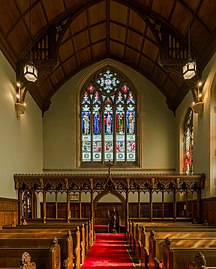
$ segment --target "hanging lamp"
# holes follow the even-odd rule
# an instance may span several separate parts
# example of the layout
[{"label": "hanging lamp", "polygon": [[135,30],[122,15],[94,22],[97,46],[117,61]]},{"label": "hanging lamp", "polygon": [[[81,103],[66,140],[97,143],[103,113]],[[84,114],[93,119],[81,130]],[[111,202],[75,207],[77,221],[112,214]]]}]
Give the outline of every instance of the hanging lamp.
[{"label": "hanging lamp", "polygon": [[193,78],[196,74],[196,61],[191,58],[191,50],[190,45],[191,39],[190,41],[191,37],[190,20],[190,7],[188,3],[189,20],[189,24],[188,39],[188,60],[184,66],[183,67],[183,75],[184,79],[189,79]]},{"label": "hanging lamp", "polygon": [[31,36],[31,0],[29,2],[29,7],[30,11],[29,20],[30,38],[30,59],[28,60],[24,66],[23,74],[26,79],[27,80],[31,82],[35,82],[38,78],[38,70],[33,63],[31,47],[32,43]]}]

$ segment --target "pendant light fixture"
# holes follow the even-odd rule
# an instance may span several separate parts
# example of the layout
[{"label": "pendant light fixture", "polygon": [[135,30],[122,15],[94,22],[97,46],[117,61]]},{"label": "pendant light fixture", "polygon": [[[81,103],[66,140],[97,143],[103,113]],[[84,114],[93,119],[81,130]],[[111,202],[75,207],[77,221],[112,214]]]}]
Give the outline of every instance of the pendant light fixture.
[{"label": "pendant light fixture", "polygon": [[189,26],[188,37],[188,59],[187,63],[183,66],[183,75],[184,79],[189,79],[193,78],[196,74],[196,61],[194,60],[192,60],[191,55],[191,50],[190,45],[191,39],[190,41],[191,37],[190,20],[190,7],[188,3],[189,20],[188,18],[189,22]]},{"label": "pendant light fixture", "polygon": [[30,51],[29,49],[30,58],[26,63],[24,66],[24,68],[23,72],[25,78],[30,82],[35,82],[37,80],[38,76],[38,71],[36,67],[34,66],[33,61],[32,53],[31,48],[32,44],[31,29],[31,0],[29,0],[29,24],[30,40]]}]

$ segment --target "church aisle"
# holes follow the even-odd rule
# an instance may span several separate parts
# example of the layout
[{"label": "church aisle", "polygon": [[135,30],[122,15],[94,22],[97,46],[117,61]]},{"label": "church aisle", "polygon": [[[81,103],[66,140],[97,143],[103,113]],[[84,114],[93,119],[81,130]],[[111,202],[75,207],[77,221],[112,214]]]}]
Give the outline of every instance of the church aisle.
[{"label": "church aisle", "polygon": [[89,252],[83,265],[82,264],[82,269],[87,269],[91,268],[104,269],[112,267],[120,269],[126,268],[129,269],[135,268],[127,251],[127,249],[124,243],[124,234],[97,234],[95,243],[94,243]]}]

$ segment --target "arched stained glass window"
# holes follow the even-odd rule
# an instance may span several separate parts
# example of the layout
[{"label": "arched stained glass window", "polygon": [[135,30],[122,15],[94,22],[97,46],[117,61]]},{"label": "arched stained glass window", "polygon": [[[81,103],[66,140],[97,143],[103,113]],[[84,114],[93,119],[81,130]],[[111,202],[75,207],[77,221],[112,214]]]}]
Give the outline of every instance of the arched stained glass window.
[{"label": "arched stained glass window", "polygon": [[128,162],[135,163],[137,158],[136,149],[136,123],[137,125],[136,96],[135,91],[125,78],[110,67],[107,67],[91,78],[81,91],[81,97],[80,95],[81,105],[81,162],[99,162],[101,163],[110,161],[128,163]]},{"label": "arched stained glass window", "polygon": [[190,108],[189,108],[186,115],[184,125],[184,172],[187,174],[192,174],[193,172],[193,110]]}]

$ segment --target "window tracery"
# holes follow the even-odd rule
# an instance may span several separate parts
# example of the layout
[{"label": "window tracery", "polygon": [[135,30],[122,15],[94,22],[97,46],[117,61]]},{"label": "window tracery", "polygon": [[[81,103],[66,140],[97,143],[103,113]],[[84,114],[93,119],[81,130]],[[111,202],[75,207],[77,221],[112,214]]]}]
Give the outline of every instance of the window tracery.
[{"label": "window tracery", "polygon": [[102,163],[110,161],[118,163],[135,163],[137,158],[136,148],[137,142],[136,136],[137,124],[137,115],[136,96],[134,88],[129,84],[127,79],[120,74],[109,67],[106,67],[88,81],[81,91],[80,99],[81,103],[81,163],[98,162]]}]

